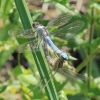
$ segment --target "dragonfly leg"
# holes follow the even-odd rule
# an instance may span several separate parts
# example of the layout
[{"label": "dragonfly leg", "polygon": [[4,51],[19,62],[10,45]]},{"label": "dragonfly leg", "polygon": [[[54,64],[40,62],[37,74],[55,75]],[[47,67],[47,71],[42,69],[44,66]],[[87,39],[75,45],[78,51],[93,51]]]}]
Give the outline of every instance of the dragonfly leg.
[{"label": "dragonfly leg", "polygon": [[63,67],[64,59],[63,57],[59,57],[59,60],[58,58],[55,64],[55,67],[62,68]]},{"label": "dragonfly leg", "polygon": [[59,53],[58,55],[54,50],[54,53],[58,59],[59,55]]},{"label": "dragonfly leg", "polygon": [[[37,93],[38,94],[42,91],[51,80],[51,76],[50,78],[45,84]],[[59,68],[56,69],[54,74],[52,74],[52,77],[54,77],[54,75],[58,72]]]},{"label": "dragonfly leg", "polygon": [[28,92],[28,95],[31,91],[38,87],[41,82],[47,77],[49,76],[47,75],[52,75],[52,71],[57,69],[55,66],[51,71],[42,78],[35,86],[36,87],[32,87],[34,88],[32,89]]}]

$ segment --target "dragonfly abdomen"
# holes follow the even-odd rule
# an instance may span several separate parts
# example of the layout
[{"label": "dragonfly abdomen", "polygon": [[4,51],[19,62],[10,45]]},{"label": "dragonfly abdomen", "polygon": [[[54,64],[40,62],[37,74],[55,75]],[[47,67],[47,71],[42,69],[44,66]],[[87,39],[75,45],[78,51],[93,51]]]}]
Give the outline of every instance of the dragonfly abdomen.
[{"label": "dragonfly abdomen", "polygon": [[47,43],[51,48],[51,49],[61,56],[66,60],[68,60],[68,56],[65,54],[67,53],[65,53],[58,48],[57,47],[52,41],[48,35],[47,37],[46,35],[45,40]]}]

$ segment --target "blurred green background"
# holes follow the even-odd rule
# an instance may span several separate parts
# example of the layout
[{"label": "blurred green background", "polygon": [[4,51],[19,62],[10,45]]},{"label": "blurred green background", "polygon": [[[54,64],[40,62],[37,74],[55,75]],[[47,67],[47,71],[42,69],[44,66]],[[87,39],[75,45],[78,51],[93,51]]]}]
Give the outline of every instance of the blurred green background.
[{"label": "blurred green background", "polygon": [[[100,45],[100,0],[0,0],[0,100],[100,100]],[[84,27],[80,30],[78,34],[76,34],[72,42],[67,41],[64,37],[62,38],[51,38],[54,42],[59,48],[64,50],[72,56],[78,59],[76,60],[78,61],[72,61],[68,62],[69,66],[74,66],[75,69],[76,67],[76,72],[78,72],[83,75],[89,76],[90,78],[89,80],[85,81],[81,79],[74,81],[75,80],[70,80],[70,77],[68,78],[58,73],[56,74],[51,82],[54,85],[47,85],[50,89],[47,88],[47,90],[43,89],[41,93],[37,94],[37,93],[43,85],[43,83],[39,84],[39,85],[33,92],[32,89],[41,79],[40,76],[41,74],[39,70],[39,73],[37,69],[38,63],[36,63],[36,59],[34,55],[30,52],[26,53],[18,53],[17,48],[19,45],[27,41],[27,39],[23,39],[12,37],[8,35],[8,31],[12,29],[23,29],[21,30],[28,28],[27,20],[24,18],[29,15],[24,15],[24,9],[26,12],[26,14],[30,13],[33,22],[34,21],[39,21],[42,25],[46,26],[50,20],[57,17],[61,12],[67,12],[71,14],[73,18],[69,21],[72,22],[76,20],[80,20],[84,22]],[[43,60],[46,64],[42,65],[41,66],[44,72],[43,71],[44,75],[46,71],[42,67],[47,66],[47,62],[46,63],[45,57],[41,59],[40,53],[35,54],[37,55],[38,59]],[[31,91],[30,93],[28,92]],[[54,96],[53,94],[54,91]]]}]

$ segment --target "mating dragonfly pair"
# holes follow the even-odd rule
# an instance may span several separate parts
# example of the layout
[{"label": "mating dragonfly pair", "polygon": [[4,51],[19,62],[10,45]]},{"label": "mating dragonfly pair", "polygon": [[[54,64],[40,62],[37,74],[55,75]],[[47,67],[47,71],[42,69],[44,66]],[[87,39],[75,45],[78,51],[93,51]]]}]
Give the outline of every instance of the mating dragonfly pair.
[{"label": "mating dragonfly pair", "polygon": [[[63,50],[58,49],[56,45],[53,42],[50,37],[51,34],[53,34],[53,36],[58,37],[66,37],[67,41],[71,39],[72,41],[72,39],[79,30],[84,26],[84,22],[80,20],[78,20],[67,25],[66,25],[70,20],[73,17],[70,14],[64,13],[60,15],[59,16],[48,23],[47,28],[46,27],[42,25],[37,22],[35,22],[32,24],[33,26],[36,30],[37,34],[40,38],[40,40],[43,40],[43,44],[45,56],[49,64],[54,67],[55,73],[52,75],[54,76],[56,72],[60,72],[62,74],[66,76],[68,76],[74,79],[78,78],[77,77],[81,79],[85,79],[85,76],[83,76],[72,71],[73,70],[63,68],[63,64],[65,60],[66,61],[70,59],[67,54],[62,51]],[[39,42],[36,36],[35,31],[34,33],[32,29],[29,29],[25,30],[9,30],[9,35],[14,36],[20,38],[36,38],[33,40],[23,44],[18,47],[18,51],[21,52],[32,51],[31,49],[35,50],[36,51],[40,50],[38,49],[37,49],[41,41]],[[49,45],[49,46],[58,56],[58,60],[54,63],[52,63],[51,58],[49,54],[49,49],[48,51],[47,45]],[[50,33],[49,33],[47,29],[49,26],[49,28],[52,27],[56,27],[56,29]],[[48,80],[48,81],[44,86],[45,88],[46,84],[51,80]],[[39,83],[44,80],[42,79]],[[35,88],[38,86],[37,84]]]}]

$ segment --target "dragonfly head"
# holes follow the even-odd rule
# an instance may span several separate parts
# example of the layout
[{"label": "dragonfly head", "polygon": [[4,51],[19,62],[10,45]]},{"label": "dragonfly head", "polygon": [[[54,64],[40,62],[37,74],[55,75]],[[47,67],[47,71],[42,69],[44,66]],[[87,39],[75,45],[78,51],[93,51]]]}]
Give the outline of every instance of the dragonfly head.
[{"label": "dragonfly head", "polygon": [[33,22],[32,25],[35,29],[36,28],[41,24],[38,22]]}]

